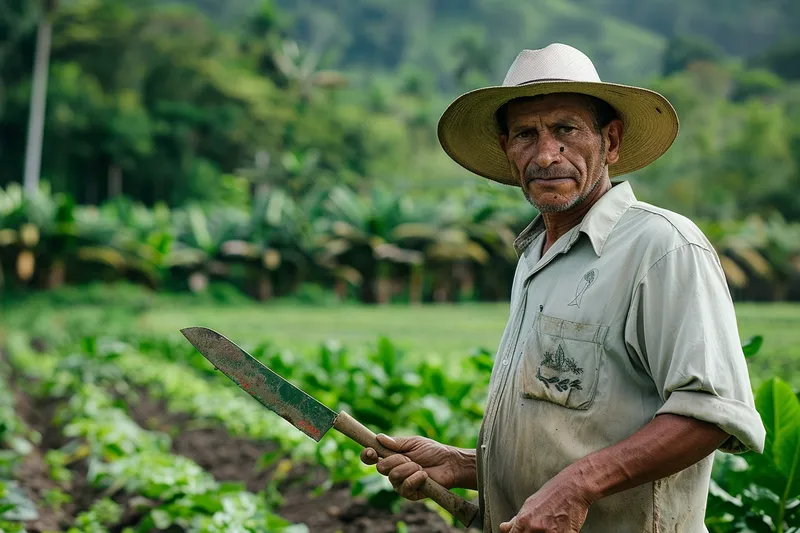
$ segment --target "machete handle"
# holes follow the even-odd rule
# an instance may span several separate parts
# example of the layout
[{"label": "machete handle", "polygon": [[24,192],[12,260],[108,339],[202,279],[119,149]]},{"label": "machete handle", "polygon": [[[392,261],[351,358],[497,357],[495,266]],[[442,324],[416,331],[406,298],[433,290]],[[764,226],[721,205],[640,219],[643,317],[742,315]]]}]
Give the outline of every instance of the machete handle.
[{"label": "machete handle", "polygon": [[[472,524],[478,514],[479,508],[448,490],[438,483],[428,477],[420,489],[421,492],[441,506],[463,524],[468,527]],[[374,448],[382,459],[397,453],[386,448],[379,443],[374,433],[343,410],[335,419],[333,427],[365,448]]]}]

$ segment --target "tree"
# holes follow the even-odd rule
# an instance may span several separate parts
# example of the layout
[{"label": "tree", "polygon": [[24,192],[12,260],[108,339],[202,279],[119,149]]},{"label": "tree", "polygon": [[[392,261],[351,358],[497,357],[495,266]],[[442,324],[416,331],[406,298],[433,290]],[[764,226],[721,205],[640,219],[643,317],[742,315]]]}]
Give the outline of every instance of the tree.
[{"label": "tree", "polygon": [[38,26],[34,66],[33,85],[31,93],[30,117],[28,128],[24,182],[26,194],[32,195],[38,190],[41,159],[48,75],[52,32],[52,23],[51,19],[57,7],[57,0],[45,0]]},{"label": "tree", "polygon": [[690,65],[695,62],[701,61],[706,62],[719,62],[724,56],[722,50],[714,43],[708,39],[697,36],[677,36],[669,40],[664,54],[662,72],[665,76],[684,70]]}]

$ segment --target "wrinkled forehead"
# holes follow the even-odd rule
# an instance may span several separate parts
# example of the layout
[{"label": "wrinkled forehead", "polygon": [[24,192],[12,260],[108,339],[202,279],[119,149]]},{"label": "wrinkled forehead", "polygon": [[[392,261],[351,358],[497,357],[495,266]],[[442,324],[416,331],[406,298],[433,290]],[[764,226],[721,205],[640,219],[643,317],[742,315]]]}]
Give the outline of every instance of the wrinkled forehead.
[{"label": "wrinkled forehead", "polygon": [[543,118],[568,118],[590,122],[592,118],[593,109],[589,98],[584,95],[572,93],[556,93],[545,95],[519,98],[512,100],[508,103],[508,116],[509,124]]}]

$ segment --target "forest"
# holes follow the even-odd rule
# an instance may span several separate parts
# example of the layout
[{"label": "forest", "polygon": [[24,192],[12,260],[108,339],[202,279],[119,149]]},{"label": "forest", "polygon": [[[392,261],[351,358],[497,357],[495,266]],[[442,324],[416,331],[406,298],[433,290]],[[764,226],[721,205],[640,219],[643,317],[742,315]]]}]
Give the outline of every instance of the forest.
[{"label": "forest", "polygon": [[[101,273],[116,267],[117,277],[136,281],[154,260],[151,254],[125,249],[125,237],[100,237],[86,219],[104,218],[105,229],[132,224],[109,213],[127,209],[149,220],[163,215],[171,244],[159,244],[165,270],[180,269],[188,261],[179,248],[198,248],[191,235],[201,217],[211,227],[199,269],[230,280],[251,294],[272,295],[272,288],[253,289],[245,277],[209,263],[231,262],[222,254],[225,242],[250,241],[242,263],[273,249],[271,265],[281,253],[288,268],[295,256],[292,284],[281,283],[269,269],[263,275],[290,292],[306,282],[339,287],[339,292],[363,299],[503,299],[510,287],[480,280],[514,267],[506,243],[535,216],[517,191],[471,175],[446,157],[436,139],[436,121],[452,97],[476,87],[499,83],[517,51],[559,41],[579,47],[594,60],[603,80],[643,85],[665,94],[681,117],[681,133],[670,151],[654,164],[627,177],[640,199],[683,213],[702,226],[719,250],[732,288],[741,298],[774,300],[798,297],[800,187],[800,42],[791,35],[800,11],[792,2],[639,2],[602,0],[541,1],[515,4],[493,0],[411,0],[401,3],[378,0],[254,0],[161,2],[154,0],[81,0],[37,3],[17,0],[0,3],[0,184],[2,188],[0,258],[7,286],[42,286],[57,245],[47,239],[67,240],[63,279],[77,282],[88,261]],[[37,21],[44,15],[53,23],[42,169],[43,197],[30,202],[52,205],[38,215],[13,188],[22,176]],[[256,237],[260,209],[268,205],[293,205],[294,224]],[[379,279],[393,279],[398,288],[379,298]],[[428,287],[416,297],[398,287],[416,284]],[[34,245],[23,238],[23,226],[38,231]],[[175,282],[186,289],[192,266]],[[429,280],[412,280],[421,270],[434,272]],[[492,218],[495,228],[486,235],[481,221]],[[388,215],[383,202],[395,202],[395,215]],[[53,206],[67,203],[73,216]],[[42,268],[31,267],[28,251]]]}]

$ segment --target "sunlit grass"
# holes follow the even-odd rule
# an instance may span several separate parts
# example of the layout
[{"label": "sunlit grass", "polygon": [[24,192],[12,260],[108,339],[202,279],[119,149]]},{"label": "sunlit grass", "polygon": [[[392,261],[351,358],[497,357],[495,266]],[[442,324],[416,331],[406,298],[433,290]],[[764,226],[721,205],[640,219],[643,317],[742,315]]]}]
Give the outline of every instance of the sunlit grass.
[{"label": "sunlit grass", "polygon": [[[371,307],[363,306],[346,306],[335,308],[319,308],[281,304],[228,308],[158,308],[143,314],[138,320],[138,326],[146,331],[169,334],[189,325],[203,325],[214,329],[239,342],[248,344],[263,340],[269,340],[296,351],[307,352],[326,340],[335,339],[353,347],[359,347],[375,341],[380,336],[387,336],[416,357],[438,356],[447,359],[459,358],[477,347],[495,351],[502,335],[509,310],[507,303],[487,304]],[[764,346],[758,355],[749,360],[753,381],[759,381],[773,375],[778,375],[800,387],[800,304],[753,304],[747,303],[736,306],[740,335],[743,341],[753,335],[764,335]]]},{"label": "sunlit grass", "polygon": [[[23,306],[7,310],[9,321],[0,321],[0,335],[5,322],[16,325],[24,315],[26,321],[35,320],[37,328],[55,329],[98,324],[98,333],[135,330],[142,333],[171,336],[184,341],[179,331],[183,327],[201,325],[215,329],[241,345],[250,346],[267,340],[299,354],[312,353],[323,341],[337,340],[356,351],[365,348],[382,336],[388,337],[414,358],[433,358],[455,362],[479,347],[494,353],[501,338],[509,310],[507,303],[407,306],[377,306],[349,305],[319,307],[278,302],[263,304],[222,305],[182,299],[156,297],[145,311],[130,311],[123,305],[76,305],[54,309],[42,308],[40,302],[35,313]],[[754,384],[775,374],[800,388],[800,304],[783,303],[775,304],[742,303],[736,306],[741,340],[760,333],[765,339],[761,353],[748,360]]]}]

